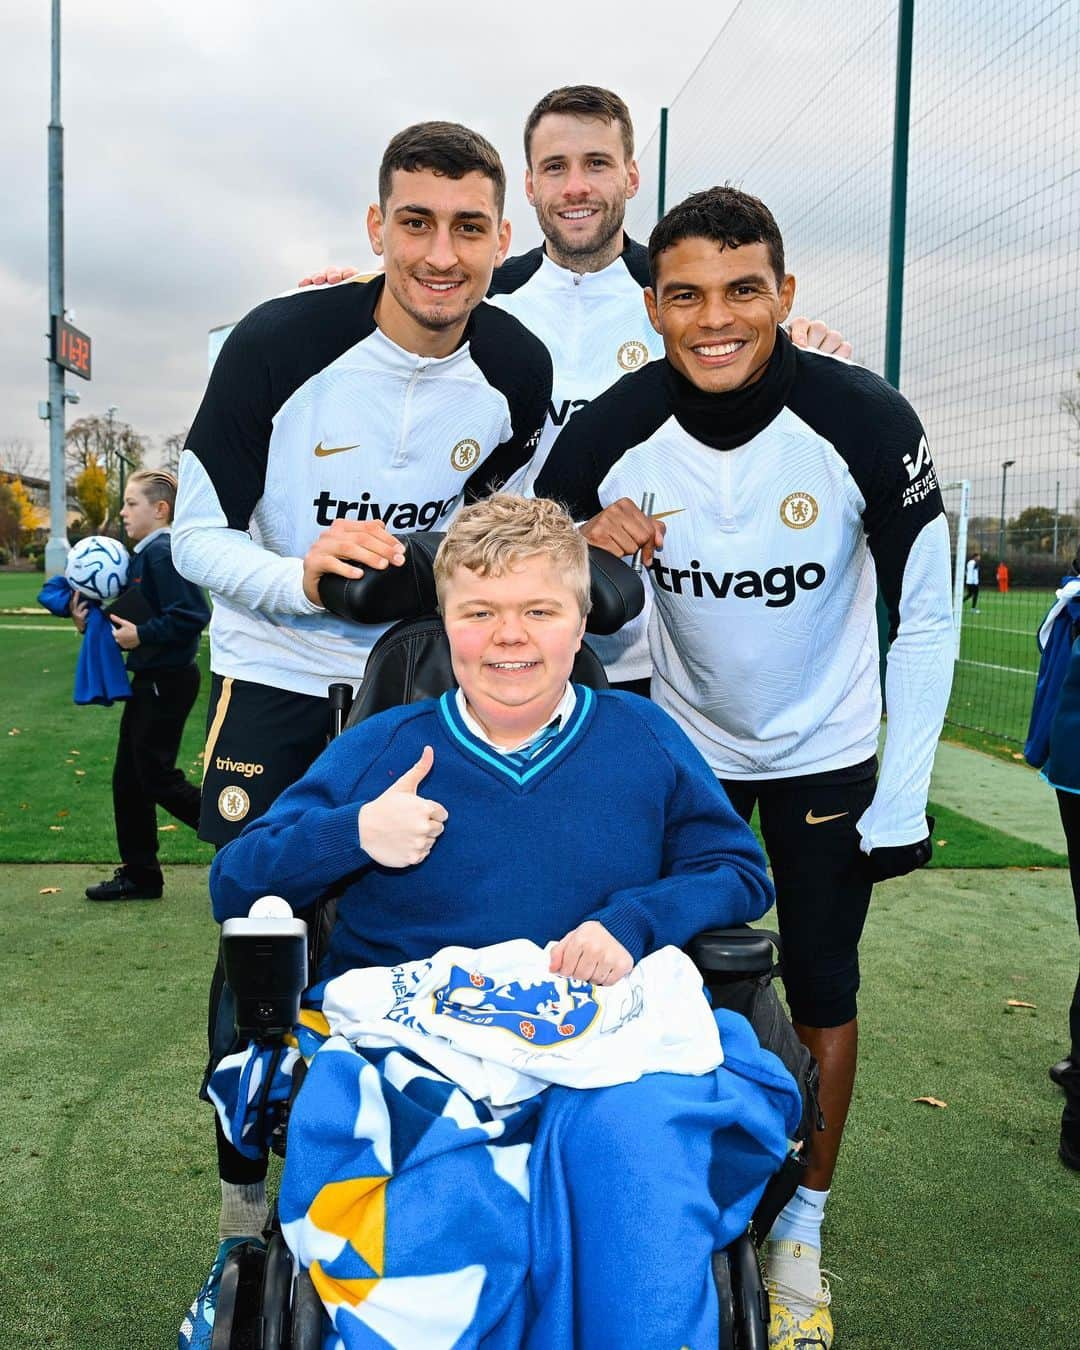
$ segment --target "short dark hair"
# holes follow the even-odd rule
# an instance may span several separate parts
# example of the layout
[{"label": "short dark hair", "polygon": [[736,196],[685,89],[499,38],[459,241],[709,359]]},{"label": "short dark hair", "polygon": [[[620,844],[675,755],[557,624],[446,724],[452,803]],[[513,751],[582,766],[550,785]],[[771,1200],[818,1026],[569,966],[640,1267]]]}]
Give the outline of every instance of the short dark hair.
[{"label": "short dark hair", "polygon": [[505,171],[498,152],[482,135],[460,124],[442,121],[429,121],[412,125],[397,133],[388,144],[380,165],[378,182],[380,206],[384,211],[390,194],[393,173],[398,170],[409,172],[425,170],[457,180],[474,171],[489,179],[493,184],[498,217],[502,219],[506,182]]},{"label": "short dark hair", "polygon": [[576,85],[559,88],[548,93],[535,106],[528,116],[524,131],[524,145],[526,164],[531,168],[531,142],[534,131],[542,118],[549,114],[563,114],[584,118],[592,118],[619,125],[626,159],[630,160],[634,153],[634,132],[629,110],[625,102],[613,92],[597,86]]},{"label": "short dark hair", "polygon": [[722,248],[734,248],[753,243],[765,243],[779,287],[785,274],[784,246],[780,231],[770,211],[759,199],[727,183],[693,194],[667,212],[652,230],[648,244],[649,273],[655,288],[658,257],[662,252],[687,238],[702,238],[716,242]]}]

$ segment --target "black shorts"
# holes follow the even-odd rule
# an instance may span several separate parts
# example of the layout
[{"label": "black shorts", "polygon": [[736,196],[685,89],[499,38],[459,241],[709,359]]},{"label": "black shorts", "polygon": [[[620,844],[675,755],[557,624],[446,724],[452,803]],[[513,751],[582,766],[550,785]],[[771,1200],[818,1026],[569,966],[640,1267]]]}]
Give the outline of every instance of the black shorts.
[{"label": "black shorts", "polygon": [[249,822],[265,813],[285,788],[299,779],[327,744],[330,722],[329,703],[324,699],[214,674],[208,713],[199,837],[220,847],[234,839]]},{"label": "black shorts", "polygon": [[834,1027],[856,1017],[859,980],[858,945],[866,918],[872,887],[860,849],[856,822],[869,805],[876,787],[876,758],[854,766],[805,776],[757,781],[721,780],[736,811],[748,821],[756,804],[776,890],[778,924],[783,944],[783,980],[793,1021],[812,1027]]}]

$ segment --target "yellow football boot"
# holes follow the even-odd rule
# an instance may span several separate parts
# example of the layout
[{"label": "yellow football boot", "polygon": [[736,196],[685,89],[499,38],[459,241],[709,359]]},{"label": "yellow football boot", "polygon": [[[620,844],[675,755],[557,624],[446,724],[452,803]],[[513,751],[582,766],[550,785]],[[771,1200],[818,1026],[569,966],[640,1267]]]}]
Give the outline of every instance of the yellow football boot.
[{"label": "yellow football boot", "polygon": [[[769,1242],[766,1249],[765,1282],[770,1301],[769,1350],[830,1350],[835,1336],[830,1310],[831,1296],[828,1282],[820,1273],[820,1252],[804,1243],[787,1240]],[[809,1286],[812,1292],[803,1292]]]}]

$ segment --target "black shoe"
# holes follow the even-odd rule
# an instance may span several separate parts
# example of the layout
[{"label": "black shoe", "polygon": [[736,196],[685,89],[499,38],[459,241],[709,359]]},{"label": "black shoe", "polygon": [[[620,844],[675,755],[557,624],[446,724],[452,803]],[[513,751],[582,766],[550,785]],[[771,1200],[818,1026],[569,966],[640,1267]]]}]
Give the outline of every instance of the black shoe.
[{"label": "black shoe", "polygon": [[160,874],[153,878],[135,879],[125,867],[116,868],[113,878],[86,888],[85,894],[88,899],[94,901],[120,901],[158,899],[162,897],[163,883]]},{"label": "black shoe", "polygon": [[1080,1066],[1069,1056],[1067,1056],[1050,1067],[1049,1076],[1052,1082],[1061,1087],[1065,1087],[1067,1079],[1075,1075],[1080,1078]]}]

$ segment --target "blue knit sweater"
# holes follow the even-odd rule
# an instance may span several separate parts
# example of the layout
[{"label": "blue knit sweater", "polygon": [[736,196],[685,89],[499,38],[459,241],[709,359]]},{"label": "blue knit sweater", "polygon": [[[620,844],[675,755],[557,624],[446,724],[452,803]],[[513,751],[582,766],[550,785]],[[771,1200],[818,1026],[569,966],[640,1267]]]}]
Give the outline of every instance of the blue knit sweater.
[{"label": "blue knit sweater", "polygon": [[[682,945],[699,930],[758,918],[773,901],[763,855],[749,827],[738,817],[698,751],[667,714],[635,695],[578,688],[575,709],[558,736],[520,773],[466,728],[451,695],[379,714],[339,737],[275,805],[216,856],[209,881],[216,919],[243,915],[260,895],[276,892],[301,909],[342,881],[345,887],[322,976],[335,975],[355,965],[386,965],[425,957],[447,944],[479,946],[515,938],[557,940],[586,919],[596,919],[638,959],[663,945]],[[428,857],[416,866],[395,870],[374,863],[359,845],[358,809],[415,764],[427,744],[434,748],[434,764],[419,793],[446,806],[450,818]]]}]

